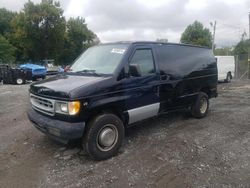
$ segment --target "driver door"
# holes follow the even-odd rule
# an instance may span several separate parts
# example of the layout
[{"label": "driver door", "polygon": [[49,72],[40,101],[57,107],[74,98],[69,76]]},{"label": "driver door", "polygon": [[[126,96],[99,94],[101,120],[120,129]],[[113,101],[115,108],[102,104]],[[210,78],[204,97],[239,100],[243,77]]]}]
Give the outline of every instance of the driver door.
[{"label": "driver door", "polygon": [[129,124],[145,119],[152,117],[157,115],[160,107],[159,102],[159,77],[156,72],[155,60],[152,48],[145,47],[145,48],[141,47],[135,49],[129,59],[129,77],[125,80],[126,96],[128,96],[125,103],[126,107],[128,110],[129,120]]}]

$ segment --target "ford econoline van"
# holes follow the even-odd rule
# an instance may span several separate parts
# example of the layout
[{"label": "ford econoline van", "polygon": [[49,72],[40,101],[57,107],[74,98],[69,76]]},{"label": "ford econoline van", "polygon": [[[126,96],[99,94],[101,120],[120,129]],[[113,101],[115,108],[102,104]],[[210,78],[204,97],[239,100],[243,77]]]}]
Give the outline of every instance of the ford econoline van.
[{"label": "ford econoline van", "polygon": [[28,117],[35,127],[44,133],[57,140],[65,143],[70,140],[81,139],[83,147],[92,158],[96,160],[101,160],[109,158],[117,153],[123,141],[124,137],[125,128],[146,119],[170,112],[182,109],[189,109],[195,118],[204,118],[208,112],[209,106],[209,99],[217,96],[217,67],[216,60],[210,48],[180,44],[151,42],[118,42],[98,45],[88,49],[78,57],[72,65],[69,72],[63,73],[47,79],[31,84],[30,89],[30,94],[31,108],[28,112]]}]

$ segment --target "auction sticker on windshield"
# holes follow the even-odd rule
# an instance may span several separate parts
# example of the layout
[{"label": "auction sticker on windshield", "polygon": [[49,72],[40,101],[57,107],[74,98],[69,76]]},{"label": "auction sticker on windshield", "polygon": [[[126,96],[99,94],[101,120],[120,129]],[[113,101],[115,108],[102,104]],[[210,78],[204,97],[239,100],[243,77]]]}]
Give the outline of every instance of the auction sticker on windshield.
[{"label": "auction sticker on windshield", "polygon": [[123,53],[127,50],[123,49],[114,48],[111,50],[111,54],[112,53],[125,54]]}]

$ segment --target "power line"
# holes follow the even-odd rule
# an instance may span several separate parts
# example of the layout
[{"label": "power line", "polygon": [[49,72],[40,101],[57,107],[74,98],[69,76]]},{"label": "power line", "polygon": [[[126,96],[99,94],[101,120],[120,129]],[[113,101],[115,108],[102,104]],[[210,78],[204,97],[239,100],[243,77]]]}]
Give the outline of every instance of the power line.
[{"label": "power line", "polygon": [[236,28],[234,29],[242,28],[242,26],[230,25],[232,24],[219,23],[219,25],[222,25],[227,27]]}]

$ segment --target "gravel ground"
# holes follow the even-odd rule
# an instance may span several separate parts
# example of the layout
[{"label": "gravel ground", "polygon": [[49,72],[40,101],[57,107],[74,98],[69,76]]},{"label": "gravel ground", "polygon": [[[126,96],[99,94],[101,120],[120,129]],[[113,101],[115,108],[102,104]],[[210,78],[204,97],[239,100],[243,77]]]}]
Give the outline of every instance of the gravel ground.
[{"label": "gravel ground", "polygon": [[210,101],[210,111],[207,117],[203,119],[194,119],[187,113],[177,113],[165,115],[158,118],[149,120],[126,130],[126,135],[124,143],[119,154],[109,160],[97,162],[90,159],[81,149],[78,143],[67,145],[63,145],[51,140],[33,127],[27,118],[26,112],[29,107],[28,96],[28,85],[17,86],[13,85],[0,85],[0,187],[95,187],[197,187],[250,187],[250,81],[233,81],[231,84],[218,84],[219,97]]}]

